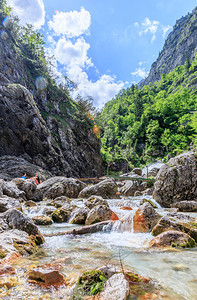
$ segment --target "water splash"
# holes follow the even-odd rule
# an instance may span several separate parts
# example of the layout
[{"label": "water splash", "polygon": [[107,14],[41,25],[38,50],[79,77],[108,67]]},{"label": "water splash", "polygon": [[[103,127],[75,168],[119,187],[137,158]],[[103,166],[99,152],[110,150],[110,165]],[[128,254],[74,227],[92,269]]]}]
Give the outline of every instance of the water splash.
[{"label": "water splash", "polygon": [[133,211],[128,211],[120,220],[115,222],[112,228],[112,231],[117,232],[129,232],[133,233],[134,232],[133,227],[133,219],[135,212],[135,210],[131,210]]}]

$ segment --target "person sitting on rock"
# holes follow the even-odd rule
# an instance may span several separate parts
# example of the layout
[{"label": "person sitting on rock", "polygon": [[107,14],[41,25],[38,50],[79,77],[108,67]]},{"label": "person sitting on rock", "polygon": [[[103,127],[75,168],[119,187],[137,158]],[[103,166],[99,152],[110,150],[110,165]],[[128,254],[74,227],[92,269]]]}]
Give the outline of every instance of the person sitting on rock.
[{"label": "person sitting on rock", "polygon": [[24,175],[20,178],[27,179],[27,176],[25,172]]},{"label": "person sitting on rock", "polygon": [[37,173],[35,176],[35,182],[37,185],[41,183],[40,179]]}]

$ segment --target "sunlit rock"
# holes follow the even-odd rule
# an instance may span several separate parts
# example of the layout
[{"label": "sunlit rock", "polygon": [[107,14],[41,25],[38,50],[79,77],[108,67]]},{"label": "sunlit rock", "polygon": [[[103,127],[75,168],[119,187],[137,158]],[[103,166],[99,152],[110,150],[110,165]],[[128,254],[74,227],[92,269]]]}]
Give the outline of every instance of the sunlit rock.
[{"label": "sunlit rock", "polygon": [[20,210],[22,210],[22,206],[19,200],[14,198],[9,197],[4,195],[3,194],[0,198],[0,212],[4,212],[8,210],[9,209],[14,208]]},{"label": "sunlit rock", "polygon": [[88,186],[86,187],[80,192],[79,197],[82,198],[88,198],[93,195],[100,196],[106,199],[113,198],[120,198],[120,197],[118,193],[117,195],[118,189],[117,185],[115,181],[111,179],[107,179],[105,180],[100,182],[94,185]]},{"label": "sunlit rock", "polygon": [[166,231],[158,235],[152,240],[150,241],[149,246],[150,247],[154,248],[155,247],[164,247],[168,246],[177,247],[188,248],[195,247],[196,245],[196,244],[193,238],[192,238],[187,234],[179,231],[173,230],[168,230],[170,231]]},{"label": "sunlit rock", "polygon": [[146,202],[141,206],[139,207],[134,216],[133,221],[134,232],[146,232],[150,231],[161,217],[156,211],[150,203]]},{"label": "sunlit rock", "polygon": [[112,300],[126,300],[129,294],[129,284],[122,273],[118,273],[120,274],[115,274],[109,278],[105,284],[104,290],[101,292],[99,296],[99,300],[107,300],[105,299]]},{"label": "sunlit rock", "polygon": [[112,212],[110,208],[104,205],[98,205],[96,206],[90,210],[87,216],[87,218],[85,224],[88,225],[89,225],[100,222],[110,220],[112,215]]}]

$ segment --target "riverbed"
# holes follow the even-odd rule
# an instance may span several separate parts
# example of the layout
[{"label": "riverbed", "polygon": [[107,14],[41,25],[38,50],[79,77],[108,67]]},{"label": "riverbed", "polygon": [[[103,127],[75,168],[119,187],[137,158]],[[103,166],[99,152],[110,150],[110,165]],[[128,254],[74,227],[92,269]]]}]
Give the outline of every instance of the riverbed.
[{"label": "riverbed", "polygon": [[[147,248],[147,243],[154,237],[149,233],[133,233],[133,216],[140,204],[142,197],[129,197],[126,199],[112,199],[108,200],[110,207],[118,216],[120,220],[114,223],[112,230],[108,231],[107,225],[102,232],[77,236],[63,235],[59,236],[45,237],[45,242],[42,248],[38,254],[18,259],[14,265],[17,271],[16,275],[11,276],[17,280],[16,286],[8,290],[1,289],[1,299],[33,299],[68,299],[72,291],[73,284],[84,271],[95,269],[105,265],[109,265],[113,264],[119,268],[121,261],[125,269],[130,269],[141,275],[151,279],[155,285],[161,292],[157,299],[169,299],[173,300],[186,299],[197,300],[197,270],[196,266],[197,256],[197,248],[189,249],[175,249],[172,251],[151,250]],[[60,287],[59,289],[45,289],[33,284],[28,283],[26,276],[27,271],[34,266],[42,265],[45,264],[55,264],[66,278],[68,285]],[[53,223],[52,225],[39,227],[42,234],[57,233],[80,227],[66,223],[57,224]],[[44,202],[40,202],[37,206],[29,209],[24,208],[24,213],[31,217],[42,214]],[[84,206],[81,200],[72,200],[72,203],[80,207]],[[157,211],[162,215],[166,214],[167,210],[162,208],[158,205]],[[119,208],[122,206],[130,206],[133,210],[123,210]],[[196,213],[190,213],[190,216],[196,217]],[[148,197],[153,201],[151,196]],[[130,299],[138,299],[137,297]]]}]

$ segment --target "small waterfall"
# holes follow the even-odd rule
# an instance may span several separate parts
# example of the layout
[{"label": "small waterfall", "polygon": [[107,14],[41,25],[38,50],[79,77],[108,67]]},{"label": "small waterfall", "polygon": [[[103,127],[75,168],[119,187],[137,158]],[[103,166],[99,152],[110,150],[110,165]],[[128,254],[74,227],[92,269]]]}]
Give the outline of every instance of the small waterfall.
[{"label": "small waterfall", "polygon": [[133,211],[129,211],[125,214],[127,215],[122,216],[122,218],[118,221],[115,222],[112,228],[112,231],[115,232],[129,232],[133,233],[133,218],[136,210],[131,210]]}]

